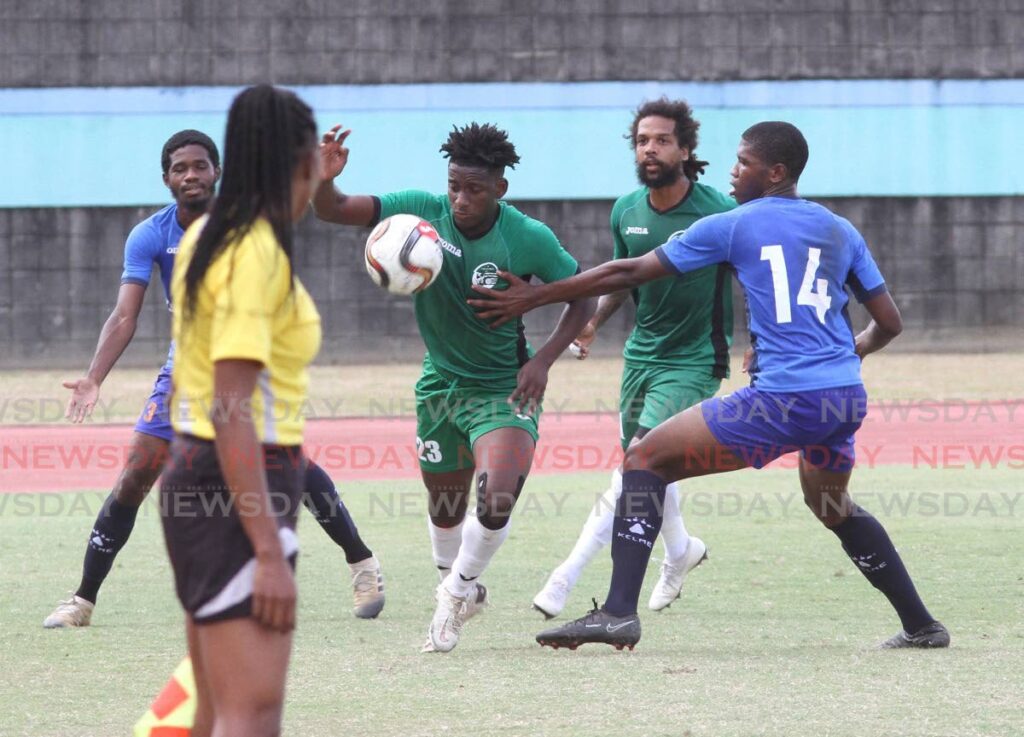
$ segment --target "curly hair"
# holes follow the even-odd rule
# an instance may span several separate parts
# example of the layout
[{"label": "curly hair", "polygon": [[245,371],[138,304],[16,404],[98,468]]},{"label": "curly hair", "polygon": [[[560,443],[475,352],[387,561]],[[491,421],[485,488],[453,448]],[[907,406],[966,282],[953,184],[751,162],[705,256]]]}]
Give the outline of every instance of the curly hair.
[{"label": "curly hair", "polygon": [[670,100],[664,96],[658,99],[643,102],[635,112],[629,133],[625,136],[633,149],[636,145],[636,139],[639,123],[644,118],[654,116],[670,119],[675,122],[675,134],[678,144],[689,151],[689,157],[683,164],[683,173],[690,181],[697,181],[699,175],[703,174],[708,162],[697,159],[695,153],[698,143],[697,132],[701,124],[694,119],[691,107],[684,100]]},{"label": "curly hair", "polygon": [[490,170],[498,170],[508,167],[513,168],[520,160],[514,146],[508,139],[508,133],[491,124],[479,124],[474,122],[461,128],[454,126],[447,140],[440,148],[445,157],[455,164],[484,168]]},{"label": "curly hair", "polygon": [[164,143],[161,154],[161,163],[163,174],[168,174],[171,161],[171,155],[180,148],[189,145],[199,145],[205,148],[214,167],[219,169],[220,165],[219,153],[216,145],[206,134],[194,129],[188,129],[177,132]]}]

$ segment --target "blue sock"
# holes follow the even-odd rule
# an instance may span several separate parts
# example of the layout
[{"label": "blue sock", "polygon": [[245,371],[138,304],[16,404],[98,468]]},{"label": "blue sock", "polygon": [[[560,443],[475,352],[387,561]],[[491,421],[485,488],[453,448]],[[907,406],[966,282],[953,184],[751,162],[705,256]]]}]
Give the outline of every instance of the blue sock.
[{"label": "blue sock", "polygon": [[340,498],[333,482],[323,469],[312,462],[308,462],[305,477],[305,487],[303,497],[303,502],[329,537],[344,550],[347,563],[352,564],[370,558],[372,553],[363,542],[352,519]]},{"label": "blue sock", "polygon": [[93,603],[97,600],[99,589],[109,572],[118,553],[130,537],[138,512],[138,508],[119,504],[111,492],[106,500],[95,522],[90,535],[84,560],[82,578],[76,595]]},{"label": "blue sock", "polygon": [[611,548],[613,571],[608,595],[603,608],[613,616],[625,616],[636,613],[647,565],[656,539],[662,526],[666,483],[660,476],[647,471],[626,471],[622,477],[622,492],[617,504]]},{"label": "blue sock", "polygon": [[869,513],[854,504],[852,515],[832,530],[840,540],[844,550],[868,581],[886,596],[896,611],[906,632],[913,633],[922,627],[935,621],[921,600],[899,555],[881,523]]}]

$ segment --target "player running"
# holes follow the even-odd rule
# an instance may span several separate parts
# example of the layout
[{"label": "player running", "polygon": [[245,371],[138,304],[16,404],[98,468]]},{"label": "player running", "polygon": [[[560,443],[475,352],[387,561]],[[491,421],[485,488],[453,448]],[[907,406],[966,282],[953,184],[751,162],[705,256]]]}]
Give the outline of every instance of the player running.
[{"label": "player running", "polygon": [[[705,218],[644,257],[609,262],[563,282],[532,287],[509,275],[510,289],[469,301],[498,326],[539,305],[618,291],[670,275],[683,275],[712,264],[732,264],[747,296],[754,354],[751,385],[728,396],[706,400],[662,424],[625,452],[623,486],[613,527],[613,573],[605,604],[577,620],[536,635],[542,645],[573,648],[591,642],[633,648],[642,635],[636,606],[653,543],[662,523],[662,506],[667,482],[753,466],[758,469],[785,453],[800,450],[799,475],[806,505],[837,538],[860,572],[887,597],[900,619],[903,629],[880,646],[886,648],[939,648],[949,646],[949,631],[928,612],[884,527],[849,497],[848,486],[854,464],[854,435],[866,415],[867,396],[860,377],[861,359],[886,345],[902,331],[901,316],[862,237],[850,223],[822,206],[797,197],[797,182],[809,156],[805,138],[795,126],[782,122],[757,123],[743,133],[731,175],[734,196],[741,206],[732,211]],[[873,318],[865,330],[854,337],[847,315],[847,285]]]},{"label": "player running", "polygon": [[[494,331],[478,320],[466,303],[472,288],[499,289],[507,285],[498,272],[511,272],[528,281],[531,275],[549,283],[578,273],[577,263],[547,227],[502,201],[509,185],[503,173],[520,160],[506,133],[492,125],[472,124],[454,129],[440,149],[448,162],[448,193],[440,196],[412,189],[379,196],[343,195],[332,183],[345,167],[349,151],[343,144],[349,133],[336,126],[323,136],[321,147],[325,177],[314,198],[315,213],[324,221],[369,227],[394,214],[410,213],[429,221],[437,231],[444,253],[444,266],[435,284],[413,297],[417,323],[427,349],[416,388],[418,461],[429,496],[429,528],[434,561],[443,579],[436,590],[437,603],[424,651],[448,652],[458,644],[463,623],[486,602],[487,592],[478,580],[509,533],[509,519],[532,464],[548,369],[582,328],[593,311],[590,299],[570,303],[549,339],[535,354],[525,339],[523,323],[517,319]],[[468,498],[475,474],[477,495],[476,514],[467,515]]]},{"label": "player running", "polygon": [[[195,130],[182,130],[168,138],[161,152],[163,179],[175,201],[132,228],[125,245],[124,269],[116,305],[102,329],[90,368],[84,377],[63,384],[73,391],[65,414],[72,422],[81,423],[90,415],[99,398],[101,385],[132,339],[154,265],[159,272],[167,304],[170,309],[170,279],[179,242],[186,228],[208,211],[220,173],[220,159],[216,145],[206,134]],[[118,554],[129,538],[141,504],[163,470],[173,433],[167,405],[175,347],[172,342],[166,362],[161,369],[133,433],[127,461],[93,525],[85,553],[82,578],[76,591],[43,621],[46,628],[89,626],[99,591]],[[380,564],[360,537],[329,476],[319,466],[308,463],[304,501],[328,535],[343,548],[351,570],[355,617],[374,618],[381,612],[385,602]]]},{"label": "player running", "polygon": [[[620,439],[623,450],[646,435],[650,430],[682,410],[714,395],[728,374],[733,322],[731,276],[727,265],[719,264],[699,269],[681,279],[665,279],[601,296],[595,315],[576,339],[580,359],[586,359],[598,330],[631,295],[636,303],[635,325],[625,345],[620,395]],[[735,208],[736,202],[696,180],[708,163],[696,159],[699,125],[686,102],[663,98],[642,104],[635,113],[628,136],[635,154],[636,173],[643,187],[618,199],[612,208],[611,223],[615,259],[640,257],[703,217]],[[570,555],[553,571],[543,589],[535,597],[532,605],[550,619],[558,615],[586,565],[610,542],[616,501],[621,493],[622,473],[618,468],[613,472],[611,486],[594,506]],[[666,490],[666,506],[661,533],[665,554],[660,577],[650,597],[648,608],[661,611],[679,597],[686,575],[706,558],[706,543],[688,534],[680,512],[677,483],[670,483]]]}]

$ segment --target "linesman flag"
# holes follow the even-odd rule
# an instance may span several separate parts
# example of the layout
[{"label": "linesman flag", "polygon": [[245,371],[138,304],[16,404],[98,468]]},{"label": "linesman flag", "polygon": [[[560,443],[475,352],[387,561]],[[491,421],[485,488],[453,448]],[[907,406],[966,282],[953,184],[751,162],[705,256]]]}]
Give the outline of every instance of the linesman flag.
[{"label": "linesman flag", "polygon": [[196,688],[190,658],[186,656],[175,670],[171,678],[158,695],[145,715],[135,724],[133,737],[189,737],[194,722],[196,707]]}]

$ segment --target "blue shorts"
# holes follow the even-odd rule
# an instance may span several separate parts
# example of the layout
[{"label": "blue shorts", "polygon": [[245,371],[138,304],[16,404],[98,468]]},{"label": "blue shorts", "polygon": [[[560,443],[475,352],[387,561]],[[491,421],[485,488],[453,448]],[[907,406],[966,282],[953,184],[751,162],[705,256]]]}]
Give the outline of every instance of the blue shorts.
[{"label": "blue shorts", "polygon": [[710,398],[701,404],[703,416],[715,438],[747,464],[758,469],[787,453],[799,450],[803,458],[816,468],[839,472],[851,471],[855,463],[854,435],[861,425],[867,411],[867,395],[863,386],[858,385],[790,393],[764,392],[752,387],[745,387],[727,396]]},{"label": "blue shorts", "polygon": [[162,368],[154,384],[152,392],[134,428],[136,432],[160,438],[169,442],[173,440],[174,433],[170,420],[168,401],[171,389],[171,379],[172,365],[169,361]]}]

